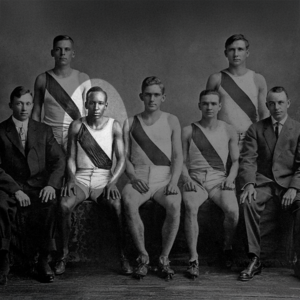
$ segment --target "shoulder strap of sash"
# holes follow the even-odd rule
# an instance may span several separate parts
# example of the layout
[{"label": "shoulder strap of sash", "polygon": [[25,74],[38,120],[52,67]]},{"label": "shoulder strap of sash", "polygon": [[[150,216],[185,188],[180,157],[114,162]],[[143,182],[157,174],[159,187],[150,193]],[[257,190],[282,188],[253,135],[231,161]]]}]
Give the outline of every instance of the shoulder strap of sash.
[{"label": "shoulder strap of sash", "polygon": [[134,118],[131,129],[131,134],[134,139],[140,147],[145,153],[148,157],[153,163],[154,165],[163,166],[171,166],[171,162],[169,159],[161,149],[157,147],[157,146],[149,137],[144,130],[137,116],[134,116]]},{"label": "shoulder strap of sash", "polygon": [[248,116],[252,122],[254,124],[257,120],[257,116],[256,109],[253,103],[249,97],[236,83],[226,72],[221,71],[221,85],[223,88],[236,103]]},{"label": "shoulder strap of sash", "polygon": [[84,124],[82,123],[80,130],[79,130],[77,139],[82,148],[95,166],[102,169],[110,170],[112,167],[112,161],[96,141]]},{"label": "shoulder strap of sash", "polygon": [[53,76],[46,72],[46,88],[48,91],[68,115],[74,120],[78,119],[82,116],[78,108],[71,98],[68,94],[56,80]]},{"label": "shoulder strap of sash", "polygon": [[193,124],[192,125],[192,139],[195,144],[207,162],[213,169],[221,171],[225,171],[225,168],[222,160],[219,155],[209,141],[203,132],[197,125]]}]

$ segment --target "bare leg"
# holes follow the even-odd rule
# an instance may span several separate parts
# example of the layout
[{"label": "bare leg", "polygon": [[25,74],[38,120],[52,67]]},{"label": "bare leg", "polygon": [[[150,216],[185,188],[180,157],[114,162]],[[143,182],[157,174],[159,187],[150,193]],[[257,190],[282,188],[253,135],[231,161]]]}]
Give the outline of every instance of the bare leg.
[{"label": "bare leg", "polygon": [[81,189],[81,188],[77,186],[76,189],[76,195],[77,196],[73,195],[69,197],[63,197],[61,200],[60,207],[62,218],[61,216],[60,224],[61,228],[60,233],[61,231],[61,237],[63,245],[62,257],[60,258],[66,258],[68,254],[68,248],[69,238],[71,227],[71,215],[75,207],[86,199],[86,197],[84,193]]},{"label": "bare leg", "polygon": [[218,190],[213,196],[211,199],[213,201],[223,210],[225,216],[223,224],[225,236],[224,237],[224,250],[229,250],[233,247],[232,246],[233,239],[237,225],[239,216],[239,209],[236,196],[234,191],[224,190]]},{"label": "bare leg", "polygon": [[148,253],[145,248],[144,226],[139,213],[139,207],[150,198],[150,193],[141,194],[136,190],[132,188],[131,184],[127,184],[124,188],[122,192],[122,198],[124,205],[125,214],[129,230],[133,239],[133,241],[140,255],[144,255],[148,256]]},{"label": "bare leg", "polygon": [[183,199],[185,206],[185,233],[190,254],[190,261],[198,261],[197,245],[199,232],[198,219],[198,211],[200,206],[206,201],[208,196],[206,191],[200,187],[196,187],[197,191],[196,192],[192,191],[183,191]]},{"label": "bare leg", "polygon": [[180,218],[181,200],[181,196],[180,192],[176,195],[164,195],[164,187],[157,191],[154,195],[154,200],[164,207],[166,211],[166,217],[163,225],[162,232],[162,251],[161,256],[168,257],[175,240],[179,228]]}]

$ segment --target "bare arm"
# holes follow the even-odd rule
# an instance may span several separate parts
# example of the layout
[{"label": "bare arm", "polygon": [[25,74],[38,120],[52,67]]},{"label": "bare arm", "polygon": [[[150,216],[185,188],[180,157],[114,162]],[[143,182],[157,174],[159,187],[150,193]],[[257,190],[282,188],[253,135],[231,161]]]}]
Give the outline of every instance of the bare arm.
[{"label": "bare arm", "polygon": [[79,131],[81,124],[82,124],[80,119],[72,122],[70,125],[68,133],[67,159],[67,176],[68,176],[66,185],[62,190],[62,196],[70,196],[72,192],[75,196],[76,194],[76,179],[75,175],[76,171],[76,167],[77,145],[77,135]]},{"label": "bare arm", "polygon": [[206,85],[206,89],[213,90],[218,90],[221,83],[221,75],[220,73],[217,73],[213,74],[209,77]]},{"label": "bare arm", "polygon": [[255,74],[254,80],[258,88],[258,110],[259,120],[261,120],[269,116],[269,112],[266,106],[267,85],[265,79],[263,76],[259,74]]},{"label": "bare arm", "polygon": [[239,163],[239,153],[238,140],[238,136],[235,130],[232,125],[227,125],[227,128],[230,138],[228,146],[229,148],[229,152],[232,164],[229,173],[228,177],[226,179],[223,184],[223,188],[226,189],[233,189],[234,187],[234,181],[238,173]]},{"label": "bare arm", "polygon": [[188,157],[190,142],[191,137],[192,133],[192,126],[188,126],[183,128],[182,133],[182,140],[183,158],[182,177],[185,191],[195,191],[196,193],[196,187],[189,174],[187,166]]},{"label": "bare arm", "polygon": [[178,192],[178,186],[177,186],[179,178],[182,172],[183,160],[182,148],[181,139],[181,129],[180,124],[177,117],[173,115],[170,115],[168,119],[172,133],[172,154],[171,175],[171,179],[165,190],[165,195],[172,194],[177,194]]},{"label": "bare arm", "polygon": [[130,160],[130,150],[131,152],[130,145],[130,133],[129,135],[131,124],[132,126],[133,118],[128,118],[124,123],[123,130],[123,134],[125,149],[125,157],[126,173],[132,185],[132,187],[141,193],[146,193],[149,189],[149,188],[148,184],[144,181],[138,178],[135,172],[134,166],[133,165]]},{"label": "bare arm", "polygon": [[46,82],[46,77],[45,73],[41,74],[36,78],[36,79],[34,87],[34,105],[32,113],[32,119],[36,120],[37,121],[41,121],[41,117],[42,107],[44,102],[44,98]]}]

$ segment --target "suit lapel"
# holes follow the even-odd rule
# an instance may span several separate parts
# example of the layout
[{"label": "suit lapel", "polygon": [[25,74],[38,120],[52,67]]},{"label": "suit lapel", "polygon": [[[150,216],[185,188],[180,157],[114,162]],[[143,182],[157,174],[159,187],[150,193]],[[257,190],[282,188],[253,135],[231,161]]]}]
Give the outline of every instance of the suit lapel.
[{"label": "suit lapel", "polygon": [[277,159],[277,158],[281,153],[285,147],[286,145],[287,140],[289,140],[292,134],[293,125],[292,123],[292,119],[291,119],[288,117],[285,123],[282,128],[277,141],[274,152],[273,159]]},{"label": "suit lapel", "polygon": [[27,151],[29,152],[31,148],[33,148],[36,142],[36,137],[35,132],[37,128],[35,124],[30,118],[28,124],[27,141]]},{"label": "suit lapel", "polygon": [[21,153],[25,156],[25,151],[21,141],[18,134],[17,130],[13,121],[11,116],[11,118],[8,119],[8,121],[6,129],[6,134],[8,138],[12,143],[13,144],[19,149]]},{"label": "suit lapel", "polygon": [[266,119],[264,125],[264,136],[269,148],[271,153],[273,153],[276,143],[276,137],[273,128],[271,117],[270,117]]}]

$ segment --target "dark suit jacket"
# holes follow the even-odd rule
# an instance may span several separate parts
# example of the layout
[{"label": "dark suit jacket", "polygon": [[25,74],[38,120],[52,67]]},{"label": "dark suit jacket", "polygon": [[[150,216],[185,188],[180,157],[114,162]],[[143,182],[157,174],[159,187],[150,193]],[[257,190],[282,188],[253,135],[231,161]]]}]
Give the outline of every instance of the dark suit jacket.
[{"label": "dark suit jacket", "polygon": [[22,189],[20,185],[27,184],[32,187],[41,188],[49,185],[58,190],[61,186],[65,168],[65,156],[61,148],[55,140],[51,127],[45,124],[29,119],[28,125],[27,140],[25,150],[23,147],[14,123],[11,117],[0,124],[0,166],[5,172],[0,172],[0,188],[8,193],[14,193],[18,190]]},{"label": "dark suit jacket", "polygon": [[288,117],[280,133],[277,143],[272,123],[271,116],[254,124],[247,131],[241,155],[240,167],[239,172],[239,177],[242,187],[248,183],[253,183],[257,186],[261,186],[269,182],[275,182],[283,188],[293,187],[300,190],[300,123]]}]

